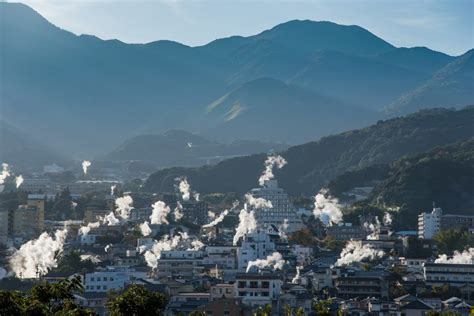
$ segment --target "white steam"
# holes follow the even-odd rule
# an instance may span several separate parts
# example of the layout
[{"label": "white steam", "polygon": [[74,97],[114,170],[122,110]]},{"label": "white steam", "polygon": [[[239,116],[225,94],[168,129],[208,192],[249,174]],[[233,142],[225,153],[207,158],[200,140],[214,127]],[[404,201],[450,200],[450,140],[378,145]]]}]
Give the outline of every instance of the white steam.
[{"label": "white steam", "polygon": [[57,255],[62,252],[67,233],[67,229],[57,230],[53,237],[44,231],[37,239],[29,241],[22,245],[19,250],[16,250],[9,260],[10,267],[15,276],[22,279],[31,278],[38,278],[47,273],[52,268],[57,267]]},{"label": "white steam", "polygon": [[392,217],[390,213],[386,212],[384,214],[383,220],[383,224],[386,226],[390,226],[392,223]]},{"label": "white steam", "polygon": [[2,163],[2,172],[0,174],[0,185],[3,184],[4,184],[5,179],[11,175],[9,169],[9,165],[6,163]]},{"label": "white steam", "polygon": [[464,252],[454,251],[454,255],[450,258],[445,254],[440,255],[435,261],[435,263],[452,264],[474,264],[474,248],[469,248],[469,249],[462,251]]},{"label": "white steam", "polygon": [[225,210],[217,217],[216,218],[214,213],[214,219],[209,224],[203,225],[203,228],[207,228],[215,226],[224,220],[225,216],[227,216],[229,212],[228,210]]},{"label": "white steam", "polygon": [[337,199],[329,196],[326,189],[322,189],[315,197],[315,201],[314,205],[313,214],[315,218],[319,218],[325,226],[336,224],[342,221],[343,216],[341,211],[341,207]]},{"label": "white steam", "polygon": [[251,195],[251,194],[248,193],[245,195],[246,203],[249,207],[250,206],[255,209],[270,208],[272,208],[273,207],[272,202],[263,198],[256,198]]},{"label": "white steam", "polygon": [[125,220],[129,218],[131,211],[133,208],[133,200],[131,196],[127,195],[126,196],[120,197],[115,200],[115,204],[117,208],[116,210],[118,214],[118,216]]},{"label": "white steam", "polygon": [[142,235],[146,237],[147,236],[149,236],[152,232],[152,231],[149,225],[148,221],[146,221],[141,224],[140,225],[139,227]]},{"label": "white steam", "polygon": [[340,257],[336,262],[336,266],[342,266],[349,265],[354,262],[360,262],[366,260],[372,260],[383,257],[385,253],[381,250],[374,249],[372,245],[368,244],[362,245],[362,241],[349,240],[345,247],[341,252]]},{"label": "white steam", "polygon": [[117,186],[116,185],[112,185],[110,188],[110,195],[114,196],[115,194],[115,190]]},{"label": "white steam", "polygon": [[188,201],[190,199],[191,193],[191,189],[190,185],[185,177],[181,178],[176,178],[177,181],[179,181],[178,188],[181,194],[181,196],[184,201]]},{"label": "white steam", "polygon": [[264,259],[257,259],[253,261],[249,261],[247,267],[246,271],[247,273],[252,269],[250,268],[255,267],[259,269],[267,268],[268,267],[273,269],[274,270],[282,270],[285,263],[285,261],[282,256],[279,252],[273,252],[272,254],[268,256]]},{"label": "white steam", "polygon": [[259,182],[260,186],[263,186],[265,181],[269,180],[274,178],[273,170],[274,166],[280,169],[285,166],[287,162],[282,156],[278,155],[274,155],[272,156],[268,156],[264,164],[265,165],[265,169],[259,179]]},{"label": "white steam", "polygon": [[165,235],[158,241],[154,240],[153,244],[140,247],[140,253],[145,251],[144,256],[148,266],[156,270],[158,264],[158,260],[160,259],[162,251],[167,251],[177,249],[191,250],[195,250],[200,249],[203,245],[202,243],[195,240],[190,240],[187,233],[179,233],[171,238],[167,235]]},{"label": "white steam", "polygon": [[169,224],[167,217],[170,212],[170,208],[162,201],[156,201],[152,206],[153,210],[151,216],[150,215],[151,224]]},{"label": "white steam", "polygon": [[175,221],[178,221],[183,218],[184,215],[182,211],[183,211],[183,209],[182,205],[178,200],[177,205],[174,210],[173,213]]},{"label": "white steam", "polygon": [[23,176],[21,175],[17,176],[16,175],[15,182],[17,190],[22,184],[23,184],[24,180]]},{"label": "white steam", "polygon": [[236,227],[236,232],[233,239],[233,244],[236,245],[239,239],[247,234],[251,233],[255,231],[257,227],[257,223],[255,217],[255,213],[252,209],[252,211],[247,211],[246,209],[242,209],[240,212],[239,217],[239,223],[237,229]]},{"label": "white steam", "polygon": [[84,160],[82,163],[83,172],[86,176],[89,167],[91,166],[91,162],[87,160]]}]

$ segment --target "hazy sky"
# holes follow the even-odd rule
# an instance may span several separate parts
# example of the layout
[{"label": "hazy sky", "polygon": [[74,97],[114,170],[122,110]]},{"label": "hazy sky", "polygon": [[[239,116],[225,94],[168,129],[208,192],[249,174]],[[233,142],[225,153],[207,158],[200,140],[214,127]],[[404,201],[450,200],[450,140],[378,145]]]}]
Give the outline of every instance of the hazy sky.
[{"label": "hazy sky", "polygon": [[25,0],[20,2],[28,4],[49,20],[58,26],[78,34],[92,34],[104,39],[116,38],[126,42],[140,43],[164,39],[169,39],[193,46],[201,45],[218,38],[234,35],[250,35],[258,33],[275,25],[293,19],[327,20],[342,24],[357,24],[397,46],[424,46],[457,56],[474,47],[474,0],[440,0],[434,1],[412,0],[360,0],[252,1],[239,0],[193,1],[178,1],[174,0],[158,1],[152,0],[144,1],[104,0],[100,1],[86,0]]}]

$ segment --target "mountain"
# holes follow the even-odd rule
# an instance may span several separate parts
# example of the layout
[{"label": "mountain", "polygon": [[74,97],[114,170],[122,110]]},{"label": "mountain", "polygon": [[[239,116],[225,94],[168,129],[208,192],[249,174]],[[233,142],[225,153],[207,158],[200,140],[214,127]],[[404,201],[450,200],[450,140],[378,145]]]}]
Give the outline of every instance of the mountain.
[{"label": "mountain", "polygon": [[[344,172],[376,164],[389,163],[404,156],[413,155],[435,147],[467,139],[474,136],[474,107],[467,107],[461,110],[447,109],[437,109],[421,111],[407,116],[379,122],[369,127],[322,138],[320,140],[289,148],[280,154],[289,162],[284,168],[274,172],[281,186],[291,194],[314,194],[329,181]],[[187,176],[194,189],[202,193],[221,192],[234,192],[243,193],[256,186],[258,178],[263,169],[263,163],[266,158],[264,154],[226,160],[215,165],[198,168],[174,168],[161,170],[151,175],[146,182],[145,190],[154,192],[171,190],[173,186],[173,179],[179,176]]]},{"label": "mountain", "polygon": [[433,201],[448,213],[455,214],[471,214],[474,209],[474,201],[472,197],[474,193],[474,138],[451,145],[438,147],[427,152],[411,157],[401,159],[392,164],[390,174],[382,183],[375,187],[372,198],[372,202],[386,206],[400,206],[416,214],[425,209],[429,208]]},{"label": "mountain", "polygon": [[384,63],[404,68],[408,70],[415,71],[420,73],[431,74],[431,75],[455,59],[454,57],[447,55],[443,53],[431,50],[425,47],[420,47],[406,48],[402,47],[382,53],[376,56],[377,60]]},{"label": "mountain", "polygon": [[466,53],[458,57],[434,74],[432,78],[419,87],[402,96],[389,106],[388,111],[391,113],[408,113],[416,110],[422,108],[436,107],[440,105],[454,107],[460,107],[469,104],[474,104],[474,50],[471,50]]},{"label": "mountain", "polygon": [[236,141],[228,144],[211,141],[205,138],[189,132],[178,130],[171,130],[162,134],[156,135],[142,135],[136,136],[127,140],[118,147],[104,157],[105,160],[122,161],[143,161],[153,163],[156,167],[189,166],[198,166],[206,164],[209,161],[217,161],[234,156],[238,156],[275,151],[285,150],[288,146],[284,144],[268,143],[256,141]]},{"label": "mountain", "polygon": [[[43,139],[60,151],[78,157],[101,155],[114,149],[133,135],[159,134],[171,129],[193,130],[201,135],[222,136],[227,141],[247,138],[248,134],[255,140],[267,132],[268,141],[277,142],[289,139],[295,144],[342,130],[341,126],[347,123],[347,128],[355,128],[377,120],[371,113],[380,110],[429,80],[433,74],[452,60],[450,56],[425,49],[401,49],[394,46],[359,26],[345,26],[329,22],[303,21],[290,21],[248,37],[236,36],[216,40],[201,47],[190,47],[173,41],[159,41],[143,44],[129,44],[116,40],[102,40],[92,35],[75,35],[52,24],[26,5],[1,2],[0,9],[2,35],[0,40],[2,79],[2,114],[14,125],[24,127],[26,133]],[[219,103],[220,98],[244,102],[248,113],[256,112],[264,126],[286,123],[274,133],[252,129],[253,133],[248,132],[245,118],[251,120],[245,113],[239,118],[223,123],[221,110],[208,111],[209,104]],[[246,98],[242,95],[253,86],[265,89]],[[291,126],[293,137],[280,138],[286,125]],[[273,102],[274,106],[262,117],[269,105],[264,102]],[[341,110],[341,121],[335,120],[334,114]],[[229,109],[230,103],[220,105],[216,109]],[[288,121],[305,117],[301,124]],[[282,113],[289,118],[282,123]]]},{"label": "mountain", "polygon": [[290,79],[291,83],[328,95],[359,106],[374,110],[379,110],[381,105],[390,103],[401,94],[406,92],[428,79],[430,75],[391,64],[382,62],[373,58],[350,55],[335,51],[320,51],[313,54],[306,66],[302,68]]},{"label": "mountain", "polygon": [[57,163],[64,160],[65,158],[53,150],[47,145],[36,139],[30,135],[25,134],[24,132],[4,121],[0,120],[0,162],[10,164],[23,169],[33,167],[41,167],[46,164]]},{"label": "mountain", "polygon": [[259,139],[269,141],[276,139],[289,143],[295,143],[310,140],[345,130],[366,125],[375,119],[376,113],[345,103],[333,98],[324,96],[298,86],[286,84],[282,81],[270,78],[260,78],[246,83],[216,100],[207,107],[208,115],[215,124],[215,128],[210,128],[207,134],[223,139],[231,139],[237,135],[246,139]]}]

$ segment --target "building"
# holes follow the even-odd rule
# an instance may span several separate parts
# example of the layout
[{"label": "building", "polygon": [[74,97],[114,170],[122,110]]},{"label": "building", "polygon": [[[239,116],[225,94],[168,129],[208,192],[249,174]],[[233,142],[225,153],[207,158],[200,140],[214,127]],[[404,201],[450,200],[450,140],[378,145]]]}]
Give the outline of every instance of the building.
[{"label": "building", "polygon": [[201,274],[203,270],[202,262],[203,258],[203,251],[189,250],[172,250],[168,251],[162,251],[159,260],[158,258],[157,273],[157,277],[161,279],[171,279],[176,278],[191,279]]},{"label": "building", "polygon": [[125,286],[127,284],[133,280],[139,278],[146,278],[147,273],[126,267],[107,267],[107,268],[89,273],[86,273],[84,277],[84,288],[85,292],[107,292],[111,290],[118,291],[122,290]]},{"label": "building", "polygon": [[237,248],[237,263],[238,269],[242,270],[246,269],[249,261],[253,261],[257,259],[263,259],[274,252],[276,248],[275,242],[267,232],[261,230],[257,230],[259,231],[247,235],[243,237],[242,241],[241,246]]},{"label": "building", "polygon": [[9,236],[13,230],[13,212],[8,210],[9,209],[1,208],[0,211],[0,244],[7,245]]},{"label": "building", "polygon": [[334,239],[343,241],[352,239],[357,240],[361,240],[366,238],[367,232],[360,226],[354,226],[350,223],[342,223],[332,226],[326,227],[326,233],[328,237],[332,237]]},{"label": "building", "polygon": [[419,214],[418,219],[418,237],[421,239],[431,239],[439,232],[441,225],[442,209],[434,207],[431,213],[425,213]]},{"label": "building", "polygon": [[387,279],[388,275],[383,270],[363,271],[348,270],[341,273],[339,277],[335,279],[335,286],[339,297],[346,298],[353,298],[357,297],[361,298],[366,297],[387,298],[389,294],[389,285]]},{"label": "building", "polygon": [[172,296],[168,305],[167,306],[167,314],[176,315],[181,314],[188,315],[193,311],[194,311],[200,307],[205,305],[209,303],[210,299],[210,293],[202,293],[192,292],[186,293],[182,292]]},{"label": "building", "polygon": [[441,286],[445,284],[456,287],[461,287],[465,285],[474,284],[474,264],[458,264],[436,263],[425,263],[423,267],[423,272],[424,280],[427,286]]},{"label": "building", "polygon": [[286,223],[288,224],[287,231],[292,232],[301,229],[303,225],[299,216],[295,208],[289,199],[288,194],[283,189],[279,188],[277,180],[274,179],[270,180],[266,180],[261,188],[255,188],[250,191],[250,194],[255,198],[263,198],[272,203],[272,208],[260,208],[255,211],[257,223],[262,226],[267,225],[274,225],[279,227]]},{"label": "building", "polygon": [[470,215],[458,215],[446,214],[441,217],[441,229],[452,229],[463,228],[470,229],[474,228],[474,216]]},{"label": "building", "polygon": [[37,227],[40,232],[44,230],[45,211],[46,195],[42,194],[28,194],[27,199],[27,203],[28,207],[33,207],[37,208],[38,213],[37,214]]},{"label": "building", "polygon": [[17,209],[13,213],[13,220],[12,231],[11,233],[15,236],[20,236],[29,239],[38,235],[42,232],[42,228],[44,227],[44,210],[42,213],[37,207],[33,206],[23,205],[19,205]]},{"label": "building", "polygon": [[84,223],[86,224],[94,222],[96,222],[102,217],[110,213],[110,210],[96,207],[86,207],[85,211],[84,212]]},{"label": "building", "polygon": [[207,224],[208,220],[208,203],[201,201],[188,201],[186,202],[181,202],[182,207],[183,219],[184,221],[198,225],[202,225]]},{"label": "building", "polygon": [[198,311],[203,312],[207,315],[221,315],[238,316],[245,315],[245,308],[239,300],[233,299],[222,299],[218,300],[212,301],[205,305],[200,307],[195,310]]},{"label": "building", "polygon": [[267,304],[272,304],[272,302],[278,300],[281,292],[281,288],[283,283],[278,274],[274,273],[246,273],[244,274],[237,274],[234,287],[236,298],[241,299],[244,304],[250,306],[264,306]]},{"label": "building", "polygon": [[221,283],[211,286],[210,293],[210,297],[212,301],[216,300],[225,299],[233,299],[235,296],[235,289],[233,284],[227,283]]}]

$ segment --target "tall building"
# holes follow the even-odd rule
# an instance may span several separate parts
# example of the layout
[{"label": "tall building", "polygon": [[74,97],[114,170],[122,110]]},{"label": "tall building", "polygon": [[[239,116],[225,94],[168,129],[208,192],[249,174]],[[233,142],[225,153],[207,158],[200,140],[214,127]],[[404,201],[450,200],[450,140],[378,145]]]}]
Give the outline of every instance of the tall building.
[{"label": "tall building", "polygon": [[13,213],[13,217],[12,234],[15,236],[19,236],[24,237],[28,239],[36,236],[41,233],[44,226],[44,211],[42,216],[39,208],[33,206],[23,205],[19,205],[17,209]]},{"label": "tall building", "polygon": [[272,208],[260,208],[255,211],[256,219],[259,225],[264,226],[274,225],[278,227],[282,225],[286,222],[288,224],[287,231],[292,232],[300,229],[303,227],[302,222],[289,198],[287,193],[281,188],[279,188],[277,180],[274,179],[270,180],[266,180],[261,188],[255,188],[250,191],[250,194],[255,198],[264,198],[272,203]]},{"label": "tall building", "polygon": [[418,219],[418,237],[421,239],[431,239],[440,231],[442,213],[442,209],[434,207],[431,213],[425,213],[419,214]]},{"label": "tall building", "polygon": [[45,211],[46,195],[44,194],[29,194],[27,198],[27,206],[29,207],[33,207],[37,209],[37,217],[36,221],[39,232],[42,232],[44,229]]}]

